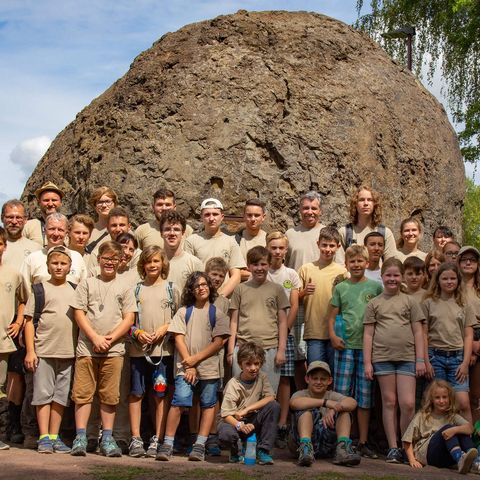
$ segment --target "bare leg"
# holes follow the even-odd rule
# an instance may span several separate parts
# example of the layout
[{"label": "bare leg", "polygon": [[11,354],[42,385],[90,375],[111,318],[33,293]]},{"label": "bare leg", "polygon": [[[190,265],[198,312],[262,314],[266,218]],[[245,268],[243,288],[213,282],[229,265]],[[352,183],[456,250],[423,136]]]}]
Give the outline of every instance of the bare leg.
[{"label": "bare leg", "polygon": [[90,414],[91,410],[91,402],[86,404],[76,404],[75,409],[75,419],[76,429],[86,429]]},{"label": "bare leg", "polygon": [[300,438],[311,438],[313,430],[313,417],[310,411],[306,411],[298,418],[297,428],[298,434]]},{"label": "bare leg", "polygon": [[54,435],[58,435],[60,428],[62,420],[65,407],[53,401],[51,404],[50,414],[49,429],[49,433]]},{"label": "bare leg", "polygon": [[455,397],[457,405],[460,415],[466,419],[470,423],[472,423],[472,413],[470,409],[470,405],[469,396],[468,392],[455,392]]},{"label": "bare leg", "polygon": [[8,372],[7,379],[7,395],[8,401],[10,401],[16,405],[22,405],[25,391],[25,383],[24,378],[22,375],[12,372]]},{"label": "bare leg", "polygon": [[113,430],[114,423],[116,411],[116,405],[108,405],[100,402],[100,413],[102,424],[104,430]]},{"label": "bare leg", "polygon": [[200,426],[198,431],[198,435],[208,437],[214,421],[215,419],[215,407],[208,408],[202,409],[200,421]]},{"label": "bare leg", "polygon": [[397,411],[396,376],[393,374],[389,375],[381,375],[377,376],[381,392],[382,402],[382,415],[385,432],[389,448],[397,448],[396,415]]},{"label": "bare leg", "polygon": [[337,437],[350,437],[351,429],[351,420],[349,412],[341,412],[338,416],[336,421],[335,426]]},{"label": "bare leg", "polygon": [[368,439],[369,424],[370,418],[370,409],[362,408],[358,407],[357,410],[357,417],[359,433],[359,443],[366,443]]},{"label": "bare leg", "polygon": [[42,405],[36,405],[37,420],[39,428],[40,435],[48,435],[49,433],[50,412],[51,408],[51,404],[46,404]]},{"label": "bare leg", "polygon": [[279,426],[283,426],[287,424],[289,411],[290,391],[290,377],[282,376],[281,375],[280,379],[278,391],[278,401],[280,405],[280,416],[278,422]]},{"label": "bare leg", "polygon": [[166,424],[165,435],[168,436],[174,437],[180,421],[183,409],[182,407],[172,406],[171,405],[168,415]]},{"label": "bare leg", "polygon": [[[415,399],[416,377],[404,375],[397,375],[397,390],[398,402],[400,410],[400,433],[403,435],[414,416],[415,412]],[[468,400],[468,394],[467,396],[467,402]]]},{"label": "bare leg", "polygon": [[128,401],[129,399],[129,409],[130,423],[131,433],[133,437],[140,437],[141,410],[142,404],[142,397],[137,396],[133,395],[130,395]]}]

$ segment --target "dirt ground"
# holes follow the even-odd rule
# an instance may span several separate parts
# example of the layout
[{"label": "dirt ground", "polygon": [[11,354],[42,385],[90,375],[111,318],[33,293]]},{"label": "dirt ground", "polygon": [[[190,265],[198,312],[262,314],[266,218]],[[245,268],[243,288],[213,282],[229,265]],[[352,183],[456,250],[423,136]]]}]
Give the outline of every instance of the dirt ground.
[{"label": "dirt ground", "polygon": [[[261,479],[266,480],[270,477],[291,480],[312,480],[316,479],[335,480],[372,480],[431,479],[439,480],[466,478],[451,470],[441,470],[430,467],[419,470],[415,470],[406,465],[390,465],[381,460],[371,460],[363,459],[361,464],[355,468],[338,467],[327,461],[318,461],[310,468],[299,468],[284,450],[275,450],[275,465],[249,467],[242,465],[229,465],[226,451],[222,457],[208,458],[205,463],[189,462],[186,457],[176,456],[169,462],[159,462],[152,459],[136,459],[125,456],[121,458],[107,458],[94,454],[89,454],[85,457],[75,457],[58,454],[42,455],[32,450],[12,447],[10,450],[0,451],[0,479],[13,480],[57,480],[62,479],[77,480],[165,480],[175,478],[179,480],[190,479],[240,480]],[[470,473],[469,478],[480,478]]]}]

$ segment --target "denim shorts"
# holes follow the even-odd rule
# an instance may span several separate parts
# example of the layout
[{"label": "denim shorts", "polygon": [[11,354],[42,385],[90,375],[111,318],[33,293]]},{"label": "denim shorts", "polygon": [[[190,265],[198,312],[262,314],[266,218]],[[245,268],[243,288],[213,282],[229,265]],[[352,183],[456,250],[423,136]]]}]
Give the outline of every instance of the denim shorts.
[{"label": "denim shorts", "polygon": [[435,374],[435,378],[445,380],[450,383],[456,392],[469,392],[469,379],[467,378],[464,382],[460,382],[455,378],[455,374],[458,368],[463,361],[464,357],[464,353],[463,350],[451,351],[446,351],[429,347],[429,359]]},{"label": "denim shorts", "polygon": [[216,404],[218,396],[217,394],[220,386],[220,379],[199,380],[195,385],[186,382],[183,375],[178,375],[175,379],[175,389],[173,399],[171,405],[179,407],[191,407],[193,402],[193,394],[199,394],[200,398],[200,407],[204,409],[213,407]]},{"label": "denim shorts", "polygon": [[[157,367],[148,363],[145,357],[130,357],[131,385],[130,394],[135,396],[142,397],[147,390],[147,387],[151,388],[155,397],[163,398],[167,393],[167,387],[174,384],[173,373],[173,357],[167,356],[162,359],[161,363]],[[162,388],[154,388],[154,377],[157,378],[160,373],[165,381]],[[160,357],[151,357],[151,360],[155,363],[159,362]]]},{"label": "denim shorts", "polygon": [[373,365],[374,372],[376,376],[389,375],[393,374],[411,376],[415,377],[416,375],[415,362],[411,361],[384,361],[380,362],[374,362]]}]

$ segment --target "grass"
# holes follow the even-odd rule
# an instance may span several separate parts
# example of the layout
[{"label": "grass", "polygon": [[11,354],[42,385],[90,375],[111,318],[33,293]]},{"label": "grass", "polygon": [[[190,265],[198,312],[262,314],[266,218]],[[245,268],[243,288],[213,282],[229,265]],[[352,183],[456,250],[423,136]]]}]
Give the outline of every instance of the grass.
[{"label": "grass", "polygon": [[161,478],[155,475],[161,473],[157,470],[147,468],[127,466],[122,466],[118,467],[112,466],[111,467],[105,466],[94,466],[89,474],[91,476],[96,480],[127,480],[154,479]]}]

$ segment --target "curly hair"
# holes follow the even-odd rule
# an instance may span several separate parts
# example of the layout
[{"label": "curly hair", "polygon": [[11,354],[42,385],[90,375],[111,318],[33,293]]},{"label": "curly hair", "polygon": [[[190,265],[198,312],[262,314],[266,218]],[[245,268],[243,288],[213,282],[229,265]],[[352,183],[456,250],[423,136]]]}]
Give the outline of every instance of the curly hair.
[{"label": "curly hair", "polygon": [[182,306],[187,306],[194,305],[196,301],[195,290],[195,285],[198,279],[203,278],[206,282],[208,286],[209,290],[209,302],[213,304],[216,298],[217,298],[217,294],[208,276],[205,272],[196,271],[191,273],[187,279],[182,293],[181,302]]},{"label": "curly hair", "polygon": [[159,254],[162,262],[162,269],[161,267],[160,277],[165,280],[168,276],[169,270],[170,265],[167,257],[163,249],[156,245],[150,245],[143,250],[138,261],[137,266],[137,270],[139,275],[143,281],[146,277],[145,264],[155,255]]},{"label": "curly hair", "polygon": [[374,205],[371,220],[371,227],[376,228],[382,221],[382,207],[380,194],[367,185],[361,185],[353,192],[350,201],[349,213],[350,221],[353,225],[357,224],[358,220],[358,211],[357,207],[358,201],[358,196],[361,191],[365,190],[371,193]]},{"label": "curly hair", "polygon": [[433,397],[435,389],[443,388],[448,391],[449,405],[447,412],[446,410],[447,423],[451,422],[457,412],[455,397],[455,393],[452,387],[447,381],[443,380],[433,380],[427,388],[424,394],[423,402],[420,411],[422,415],[422,420],[426,422],[429,420],[434,410]]}]

